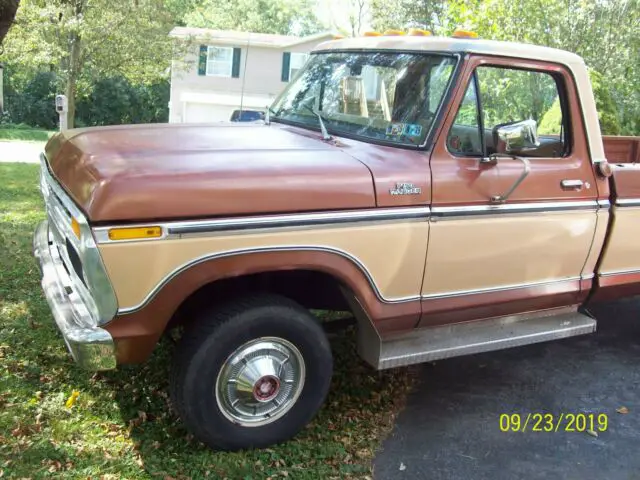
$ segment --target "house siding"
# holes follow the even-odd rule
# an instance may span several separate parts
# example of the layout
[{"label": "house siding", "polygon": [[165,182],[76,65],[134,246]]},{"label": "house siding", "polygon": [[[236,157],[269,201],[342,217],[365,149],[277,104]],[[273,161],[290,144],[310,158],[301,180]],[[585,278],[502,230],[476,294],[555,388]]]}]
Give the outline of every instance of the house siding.
[{"label": "house siding", "polygon": [[[208,102],[212,104],[212,117],[212,121],[228,120],[225,111],[229,114],[240,106],[240,95],[244,87],[245,108],[265,108],[284,88],[289,83],[281,81],[282,73],[283,52],[291,52],[308,53],[323,40],[310,41],[289,47],[273,48],[242,45],[223,45],[241,48],[239,78],[198,75],[198,62],[200,45],[194,45],[185,58],[173,60],[171,74],[170,123],[179,123],[190,120],[185,118],[186,103]],[[237,97],[236,105],[225,105],[219,108],[214,99],[207,100],[207,94]]]}]

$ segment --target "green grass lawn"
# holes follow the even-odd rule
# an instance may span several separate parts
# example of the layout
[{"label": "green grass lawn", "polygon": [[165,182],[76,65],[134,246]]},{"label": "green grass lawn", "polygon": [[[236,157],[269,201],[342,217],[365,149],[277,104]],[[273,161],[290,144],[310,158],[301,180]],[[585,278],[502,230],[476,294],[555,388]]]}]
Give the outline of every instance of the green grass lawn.
[{"label": "green grass lawn", "polygon": [[[353,332],[346,332],[333,340],[336,370],[330,394],[325,405],[312,424],[293,440],[269,449],[234,453],[215,452],[207,449],[188,434],[172,412],[167,395],[167,375],[172,347],[168,341],[161,344],[149,362],[142,366],[120,368],[116,371],[94,374],[79,370],[69,357],[55,328],[40,290],[39,274],[31,256],[31,235],[36,223],[44,216],[37,186],[38,165],[4,163],[0,165],[0,330],[0,478],[54,478],[151,479],[220,478],[236,479],[279,478],[309,479],[330,478],[368,478],[371,474],[371,458],[402,404],[412,380],[410,369],[400,369],[379,373],[370,369],[355,355]],[[71,409],[65,405],[74,390],[80,394]]]},{"label": "green grass lawn", "polygon": [[45,142],[56,132],[38,129],[7,127],[0,126],[0,141],[8,141],[6,140],[21,141]]}]

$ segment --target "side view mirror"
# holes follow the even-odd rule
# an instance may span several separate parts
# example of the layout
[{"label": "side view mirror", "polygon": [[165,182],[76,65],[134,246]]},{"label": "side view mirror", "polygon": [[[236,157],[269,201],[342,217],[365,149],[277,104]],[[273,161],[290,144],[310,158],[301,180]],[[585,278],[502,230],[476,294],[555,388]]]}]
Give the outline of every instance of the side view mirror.
[{"label": "side view mirror", "polygon": [[494,126],[493,133],[494,143],[497,153],[510,154],[516,152],[520,152],[539,147],[540,143],[538,138],[536,121],[531,119],[499,125]]}]

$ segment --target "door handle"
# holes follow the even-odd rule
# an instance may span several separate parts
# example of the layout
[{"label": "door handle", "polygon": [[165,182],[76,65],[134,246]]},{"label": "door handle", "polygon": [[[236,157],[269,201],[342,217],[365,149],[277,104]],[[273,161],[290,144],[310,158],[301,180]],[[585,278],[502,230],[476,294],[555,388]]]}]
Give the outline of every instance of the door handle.
[{"label": "door handle", "polygon": [[561,187],[566,190],[581,190],[583,186],[584,185],[582,180],[562,180],[561,183]]}]

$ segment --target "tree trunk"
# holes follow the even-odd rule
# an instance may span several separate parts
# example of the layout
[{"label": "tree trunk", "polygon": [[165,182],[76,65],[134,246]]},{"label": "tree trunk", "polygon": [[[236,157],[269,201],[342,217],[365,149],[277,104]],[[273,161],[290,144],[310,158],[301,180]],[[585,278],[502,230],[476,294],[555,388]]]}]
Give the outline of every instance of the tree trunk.
[{"label": "tree trunk", "polygon": [[0,0],[0,45],[2,42],[13,22],[19,5],[19,0]]},{"label": "tree trunk", "polygon": [[75,102],[77,79],[79,74],[80,68],[81,38],[77,33],[72,33],[70,36],[70,49],[68,75],[65,91],[68,103],[67,120],[67,128],[74,128],[75,108]]}]

